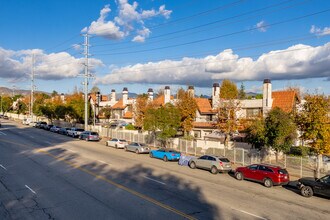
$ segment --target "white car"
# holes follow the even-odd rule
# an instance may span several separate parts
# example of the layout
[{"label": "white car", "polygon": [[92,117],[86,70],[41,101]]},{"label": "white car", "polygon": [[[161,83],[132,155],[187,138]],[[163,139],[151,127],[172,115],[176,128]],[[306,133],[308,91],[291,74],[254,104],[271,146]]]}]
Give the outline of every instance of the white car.
[{"label": "white car", "polygon": [[123,148],[129,143],[126,140],[114,138],[113,139],[106,141],[105,145],[108,146],[114,147],[117,148]]}]

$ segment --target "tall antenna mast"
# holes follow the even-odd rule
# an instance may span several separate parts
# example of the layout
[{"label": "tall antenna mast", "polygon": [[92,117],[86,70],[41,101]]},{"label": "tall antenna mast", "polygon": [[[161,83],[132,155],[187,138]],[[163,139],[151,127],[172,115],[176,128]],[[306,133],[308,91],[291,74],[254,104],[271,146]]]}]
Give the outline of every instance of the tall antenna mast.
[{"label": "tall antenna mast", "polygon": [[36,55],[32,54],[32,58],[31,73],[31,90],[30,105],[29,114],[33,119],[33,111],[34,95],[34,88],[35,88],[34,84],[34,80],[35,68],[34,69],[35,61],[35,56]]}]

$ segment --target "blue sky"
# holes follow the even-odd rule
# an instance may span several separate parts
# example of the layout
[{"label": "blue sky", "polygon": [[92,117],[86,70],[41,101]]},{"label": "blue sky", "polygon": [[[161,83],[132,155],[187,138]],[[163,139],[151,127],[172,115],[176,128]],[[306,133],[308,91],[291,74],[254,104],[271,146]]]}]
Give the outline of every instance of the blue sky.
[{"label": "blue sky", "polygon": [[118,93],[126,86],[130,92],[141,93],[146,92],[149,87],[156,91],[168,84],[174,90],[194,84],[197,94],[210,95],[212,84],[227,79],[234,80],[239,85],[243,82],[247,91],[259,92],[261,87],[263,78],[268,78],[272,80],[274,91],[290,86],[300,87],[306,92],[318,92],[330,94],[330,1],[318,0],[222,0],[166,0],[109,1],[101,0],[55,0],[15,0],[7,1],[1,0],[0,5],[0,86],[30,89],[31,56],[35,55],[35,83],[38,90],[50,92],[54,90],[65,93],[72,92],[75,87],[82,88],[82,78],[78,76],[83,72],[83,38],[81,34],[90,33],[90,56],[91,71],[95,76],[90,82],[89,89],[94,84],[100,88],[102,93],[107,94],[114,88]]}]

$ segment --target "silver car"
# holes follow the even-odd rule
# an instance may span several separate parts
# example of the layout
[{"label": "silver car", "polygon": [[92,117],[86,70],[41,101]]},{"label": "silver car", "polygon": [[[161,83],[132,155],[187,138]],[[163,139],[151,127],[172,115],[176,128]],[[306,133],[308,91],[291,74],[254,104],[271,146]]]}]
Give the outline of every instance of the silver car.
[{"label": "silver car", "polygon": [[141,143],[133,142],[131,144],[127,145],[124,147],[125,151],[130,151],[134,152],[138,154],[143,153],[149,153],[150,151],[150,147],[149,147],[145,144]]},{"label": "silver car", "polygon": [[89,131],[84,131],[79,135],[79,139],[89,141],[99,141],[100,139],[99,134],[97,132]]},{"label": "silver car", "polygon": [[129,143],[126,140],[114,138],[113,139],[106,141],[105,145],[108,146],[114,147],[117,148],[123,148]]},{"label": "silver car", "polygon": [[192,158],[189,162],[189,167],[193,169],[198,168],[209,170],[212,174],[216,174],[219,172],[228,172],[232,170],[232,168],[230,160],[228,158],[220,156],[208,155],[204,155],[198,158]]}]

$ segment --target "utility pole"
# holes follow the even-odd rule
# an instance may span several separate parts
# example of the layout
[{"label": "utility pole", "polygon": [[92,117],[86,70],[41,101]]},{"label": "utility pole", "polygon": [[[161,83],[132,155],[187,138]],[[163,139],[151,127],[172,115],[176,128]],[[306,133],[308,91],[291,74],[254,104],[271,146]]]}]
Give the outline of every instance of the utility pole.
[{"label": "utility pole", "polygon": [[31,118],[33,118],[33,111],[34,95],[34,87],[35,89],[34,80],[35,69],[34,66],[35,60],[35,56],[36,55],[32,54],[32,58],[31,73],[31,89],[30,106],[29,113]]},{"label": "utility pole", "polygon": [[84,129],[87,130],[88,130],[88,87],[89,69],[89,45],[89,34],[87,33],[82,35],[84,36],[84,50],[85,62],[84,67],[85,65],[84,80],[84,84],[83,82],[84,88],[84,94],[85,103],[84,111],[85,109],[84,125]]}]

